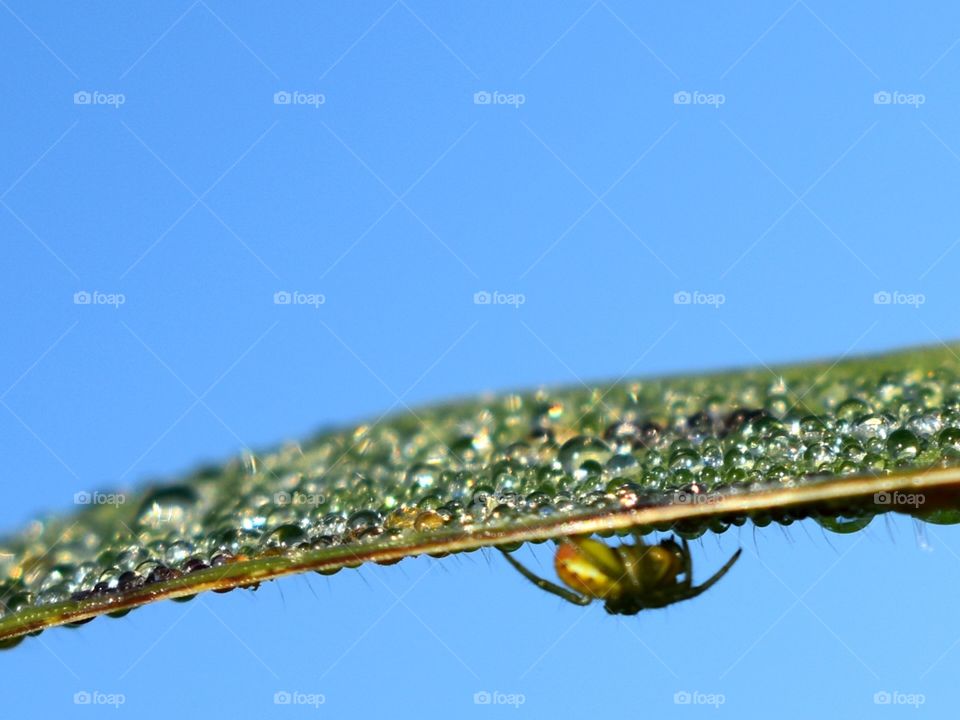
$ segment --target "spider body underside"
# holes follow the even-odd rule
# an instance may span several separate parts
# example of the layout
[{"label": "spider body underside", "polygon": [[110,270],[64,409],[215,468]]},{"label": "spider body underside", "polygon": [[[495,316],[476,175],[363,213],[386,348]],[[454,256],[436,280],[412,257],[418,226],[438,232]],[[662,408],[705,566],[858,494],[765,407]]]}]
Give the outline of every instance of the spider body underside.
[{"label": "spider body underside", "polygon": [[635,544],[608,545],[598,540],[581,537],[568,537],[559,543],[555,557],[555,569],[564,587],[535,575],[506,551],[501,550],[510,564],[535,585],[574,604],[585,606],[596,599],[604,601],[606,611],[611,614],[634,615],[645,609],[661,608],[671,604],[696,597],[708,589],[727,573],[742,552],[738,549],[718,571],[701,585],[694,586],[692,579],[692,559],[687,541],[683,539],[679,545],[674,539],[666,539],[655,545],[647,545],[638,534],[634,534]]}]

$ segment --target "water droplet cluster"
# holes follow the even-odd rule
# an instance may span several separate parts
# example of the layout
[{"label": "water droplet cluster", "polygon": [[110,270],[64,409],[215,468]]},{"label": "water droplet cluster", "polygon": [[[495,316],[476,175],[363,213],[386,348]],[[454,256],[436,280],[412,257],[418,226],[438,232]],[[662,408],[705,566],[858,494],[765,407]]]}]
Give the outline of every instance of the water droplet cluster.
[{"label": "water droplet cluster", "polygon": [[[304,443],[198,471],[176,484],[149,487],[116,506],[92,506],[73,516],[38,521],[0,545],[0,618],[33,607],[136,589],[238,560],[336,545],[360,546],[447,530],[469,531],[522,524],[525,519],[588,514],[634,506],[655,497],[796,484],[813,475],[848,475],[960,463],[960,361],[949,351],[928,349],[867,360],[846,361],[833,366],[802,366],[773,373],[763,370],[690,378],[633,381],[594,390],[563,390],[483,398],[392,417],[380,423],[320,435]],[[832,530],[856,529],[864,518],[822,518]]]}]

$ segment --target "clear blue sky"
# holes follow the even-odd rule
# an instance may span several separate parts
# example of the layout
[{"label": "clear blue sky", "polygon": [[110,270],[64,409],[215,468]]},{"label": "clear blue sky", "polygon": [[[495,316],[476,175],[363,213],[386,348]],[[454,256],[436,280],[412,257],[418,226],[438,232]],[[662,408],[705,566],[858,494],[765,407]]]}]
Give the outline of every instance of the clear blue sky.
[{"label": "clear blue sky", "polygon": [[[0,137],[0,306],[4,339],[0,362],[0,427],[4,464],[0,527],[13,530],[44,510],[68,510],[77,490],[126,486],[380,414],[398,401],[414,405],[474,392],[855,353],[956,337],[960,159],[960,6],[817,2],[644,4],[607,0],[561,3],[289,3],[278,9],[210,0],[88,6],[3,0],[0,4]],[[122,713],[148,717],[291,714],[337,717],[583,716],[842,716],[877,712],[875,692],[923,695],[922,714],[951,717],[959,701],[960,617],[956,609],[960,530],[880,520],[858,536],[828,536],[816,525],[733,531],[695,546],[698,575],[709,573],[741,544],[745,555],[721,585],[695,602],[621,621],[538,592],[491,554],[284,580],[258,590],[159,605],[73,630],[53,630],[0,657],[0,685],[8,715],[88,717],[114,708],[75,706],[75,692],[123,694]],[[277,691],[324,696],[321,708],[275,708]],[[524,699],[521,708],[474,705],[474,693],[496,691]],[[522,295],[523,303],[475,305],[475,292]],[[678,691],[700,702],[722,694],[722,707],[678,707]],[[550,566],[547,546],[524,558]],[[298,292],[299,304],[274,304],[282,292]]]}]

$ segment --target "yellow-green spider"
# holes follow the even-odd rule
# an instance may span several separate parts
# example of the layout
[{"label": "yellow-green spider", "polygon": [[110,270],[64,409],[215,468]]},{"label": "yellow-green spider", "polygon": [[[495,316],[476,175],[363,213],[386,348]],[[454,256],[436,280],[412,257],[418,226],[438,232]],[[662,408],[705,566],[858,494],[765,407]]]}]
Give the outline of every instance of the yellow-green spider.
[{"label": "yellow-green spider", "polygon": [[634,534],[635,544],[623,544],[612,547],[598,540],[581,537],[566,538],[559,543],[555,557],[555,568],[558,576],[569,589],[539,577],[525,567],[505,550],[501,550],[510,564],[535,585],[572,603],[584,606],[596,599],[604,601],[606,612],[613,614],[634,615],[645,609],[659,608],[698,596],[717,582],[733,565],[741,554],[740,549],[707,581],[697,587],[692,585],[692,562],[688,543],[684,538],[679,545],[674,539],[666,539],[655,545],[647,545],[638,534]]}]

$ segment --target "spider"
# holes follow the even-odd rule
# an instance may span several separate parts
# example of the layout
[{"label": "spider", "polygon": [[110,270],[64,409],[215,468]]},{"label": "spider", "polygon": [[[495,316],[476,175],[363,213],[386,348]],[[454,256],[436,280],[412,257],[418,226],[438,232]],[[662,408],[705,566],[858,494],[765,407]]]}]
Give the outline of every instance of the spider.
[{"label": "spider", "polygon": [[604,600],[606,612],[613,614],[634,615],[645,609],[661,608],[674,603],[696,597],[716,583],[733,565],[741,554],[740,548],[712,577],[699,586],[692,586],[692,562],[688,543],[684,538],[679,545],[674,539],[666,539],[655,545],[647,545],[639,534],[634,533],[635,544],[624,544],[613,547],[600,541],[583,537],[569,537],[559,543],[555,557],[556,573],[568,589],[535,575],[506,551],[501,549],[509,563],[536,586],[574,604],[584,606],[596,599]]}]

